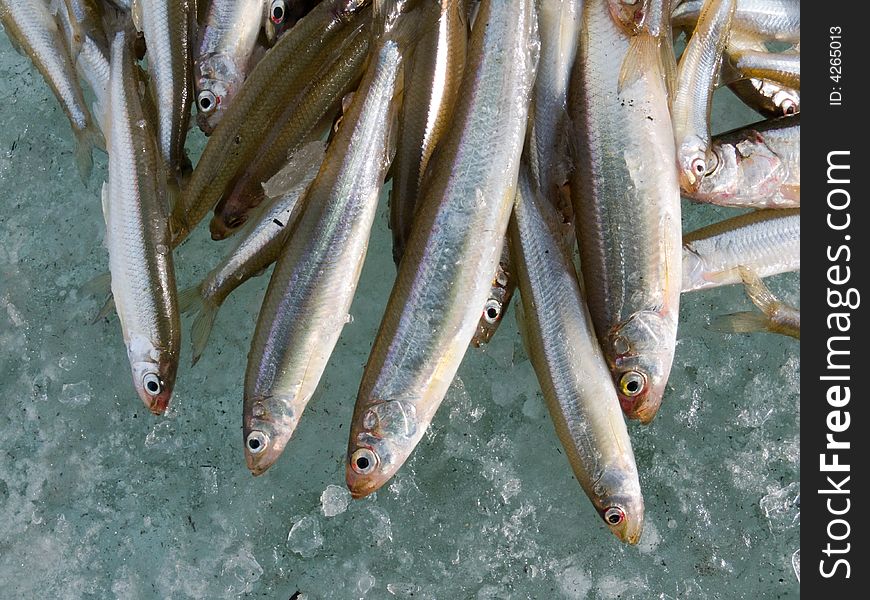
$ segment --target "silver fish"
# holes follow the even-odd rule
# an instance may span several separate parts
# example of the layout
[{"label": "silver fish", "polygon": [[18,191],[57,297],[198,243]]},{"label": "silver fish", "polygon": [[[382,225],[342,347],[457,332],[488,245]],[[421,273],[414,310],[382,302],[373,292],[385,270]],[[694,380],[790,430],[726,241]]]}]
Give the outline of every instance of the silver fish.
[{"label": "silver fish", "polygon": [[203,25],[199,30],[199,39],[194,58],[194,86],[198,111],[197,122],[202,131],[209,135],[225,113],[253,65],[253,56],[258,36],[264,25],[264,9],[270,0],[212,0],[208,5]]},{"label": "silver fish", "polygon": [[88,180],[93,166],[92,147],[103,147],[103,140],[85,103],[72,61],[61,31],[45,0],[0,0],[0,21],[14,47],[31,60],[53,92],[69,120],[76,139],[75,162],[83,179]]},{"label": "silver fish", "polygon": [[760,210],[740,215],[686,234],[683,239],[683,265],[682,291],[687,292],[738,283],[742,280],[735,269],[742,264],[763,277],[800,270],[800,214],[798,209]]},{"label": "silver fish", "polygon": [[414,50],[407,70],[403,103],[400,110],[399,125],[393,183],[390,193],[390,227],[393,239],[393,257],[397,267],[411,230],[420,192],[421,181],[435,148],[450,126],[465,63],[468,28],[466,17],[468,0],[442,0],[439,10],[430,10],[421,24],[420,39]]},{"label": "silver fish", "polygon": [[192,23],[195,17],[195,9],[192,4],[193,0],[133,0],[133,19],[138,30],[144,33],[147,47],[148,66],[154,97],[154,103],[158,111],[157,131],[159,148],[169,174],[180,180],[188,166],[184,146],[187,133],[193,95],[192,86]]},{"label": "silver fish", "polygon": [[263,474],[278,458],[291,437],[306,406],[315,390],[346,321],[362,268],[384,178],[389,165],[391,127],[397,111],[396,94],[400,90],[404,57],[413,30],[413,14],[399,14],[406,3],[400,0],[375,5],[385,14],[376,13],[375,23],[387,29],[373,38],[377,40],[367,69],[306,198],[306,209],[275,267],[261,309],[251,347],[245,379],[243,428],[246,462],[253,475]]},{"label": "silver fish", "polygon": [[790,89],[773,82],[757,79],[745,79],[728,84],[729,89],[742,101],[748,106],[768,118],[772,118],[800,113],[800,91]]},{"label": "silver fish", "polygon": [[511,258],[509,237],[505,236],[502,246],[501,256],[491,286],[490,292],[483,307],[476,331],[471,341],[471,345],[476,348],[489,343],[504,318],[516,288],[516,275]]},{"label": "silver fish", "polygon": [[[738,0],[732,24],[733,32],[742,36],[750,36],[770,41],[797,42],[800,38],[800,0]],[[677,5],[671,13],[673,27],[690,33],[694,28],[704,4],[704,0],[685,0]]]},{"label": "silver fish", "polygon": [[687,192],[696,190],[707,169],[710,141],[710,115],[712,104],[712,96],[715,89],[723,54],[729,38],[732,19],[736,5],[736,0],[709,0],[704,5],[693,33],[680,59],[678,69],[676,93],[672,103],[672,114],[680,187]]},{"label": "silver fish", "polygon": [[184,291],[178,296],[181,313],[194,312],[195,316],[191,328],[191,341],[193,349],[193,365],[198,361],[206,345],[218,310],[227,297],[238,287],[250,278],[261,274],[277,259],[288,236],[295,226],[304,205],[303,199],[323,160],[324,144],[318,141],[304,146],[293,156],[285,168],[291,170],[289,180],[284,182],[282,191],[240,234],[238,242],[206,276],[199,284]]},{"label": "silver fish", "polygon": [[534,191],[527,174],[521,169],[515,205],[509,228],[522,302],[522,335],[555,427],[576,478],[611,532],[624,542],[637,544],[643,528],[644,504],[631,443],[609,369],[602,352],[572,262],[572,249],[561,242],[561,221],[551,204]]},{"label": "silver fish", "polygon": [[751,208],[787,208],[800,206],[800,114],[757,123],[715,136],[712,143],[708,170],[696,191],[685,195],[695,201],[727,206]]},{"label": "silver fish", "polygon": [[530,111],[528,150],[531,172],[543,193],[549,198],[567,178],[567,167],[565,159],[565,137],[563,133],[565,126],[568,87],[571,70],[575,59],[579,35],[583,0],[541,0],[538,10],[541,45],[541,53]]},{"label": "silver fish", "polygon": [[347,452],[346,481],[354,497],[364,496],[379,488],[397,471],[420,441],[446,393],[473,336],[495,272],[512,205],[539,45],[533,0],[483,0],[472,32],[467,62],[452,123],[424,177],[419,207],[391,295],[363,376],[354,411]]},{"label": "silver fish", "polygon": [[[681,214],[676,171],[673,167],[674,146],[660,49],[654,44],[633,44],[631,37],[612,17],[606,0],[586,0],[580,42],[572,79],[568,106],[576,155],[571,191],[585,289],[590,311],[623,408],[628,416],[648,423],[658,411],[672,364],[676,341],[681,275]],[[635,70],[620,90],[620,70],[632,47],[644,53],[632,58]]]},{"label": "silver fish", "polygon": [[107,132],[108,180],[103,186],[103,210],[106,223],[106,243],[109,253],[112,295],[119,318],[137,392],[147,407],[155,414],[164,413],[170,400],[177,370],[180,347],[180,325],[169,231],[167,223],[169,207],[163,167],[154,132],[143,111],[137,67],[129,43],[129,37],[124,31],[117,33],[112,43],[109,103],[106,114],[112,121],[103,125]]}]

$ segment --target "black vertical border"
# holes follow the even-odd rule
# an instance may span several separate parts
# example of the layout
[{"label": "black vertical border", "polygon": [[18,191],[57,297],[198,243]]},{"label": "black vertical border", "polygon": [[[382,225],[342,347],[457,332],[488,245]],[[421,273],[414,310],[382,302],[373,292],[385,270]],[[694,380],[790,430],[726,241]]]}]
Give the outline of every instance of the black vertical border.
[{"label": "black vertical border", "polygon": [[[864,313],[870,306],[870,287],[867,283],[870,260],[870,230],[865,179],[870,176],[866,148],[870,140],[864,88],[870,47],[870,30],[863,26],[860,5],[843,2],[802,2],[801,69],[807,84],[801,94],[802,141],[803,198],[807,201],[802,210],[802,244],[801,307],[805,317],[801,350],[801,481],[801,592],[808,598],[846,599],[869,597],[870,565],[867,561],[866,494],[862,492],[870,482],[868,445],[862,441],[870,438],[863,374],[870,369],[870,345]],[[833,433],[835,440],[850,443],[849,450],[826,450],[829,414],[837,410],[849,412],[850,425],[845,432]],[[838,362],[848,362],[851,368],[834,371],[827,369],[829,337],[849,336],[848,342],[834,342],[837,347],[851,352]],[[838,290],[844,294],[853,287],[862,295],[858,308],[830,307],[830,292]],[[830,386],[838,383],[850,387],[851,399],[847,405],[839,408],[829,405],[827,396]],[[828,183],[829,152],[848,151],[849,155],[838,155],[833,159],[852,168],[832,172],[833,179],[849,178],[849,184]],[[849,192],[849,208],[834,211],[828,205],[828,193],[838,188]],[[837,517],[849,522],[848,537],[840,541],[829,539],[829,524]],[[826,453],[829,464],[835,452],[840,463],[850,465],[850,472],[822,472],[819,456]],[[848,334],[829,328],[830,314],[848,311],[850,327]],[[839,285],[831,284],[828,275],[843,277],[847,265],[851,270],[849,282]],[[829,215],[834,224],[843,223],[847,212],[851,220],[848,228],[838,231],[829,227]],[[848,530],[842,523],[833,523],[830,532],[839,538]],[[820,493],[833,488],[828,475],[849,494]],[[844,564],[839,564],[831,577],[823,577],[822,570],[830,574],[839,557],[849,562],[849,578]],[[839,382],[820,379],[826,375],[848,375],[851,380]],[[849,501],[849,511],[840,516],[830,514],[827,502],[830,498],[833,510],[842,510]],[[842,205],[845,195],[835,191],[832,202]],[[832,103],[831,92],[843,94],[839,106]],[[829,543],[834,550],[848,548],[848,552],[825,554]],[[837,72],[836,65],[841,68],[841,79],[832,78]],[[830,418],[843,423],[844,413]],[[828,271],[839,263],[840,271]],[[843,476],[851,478],[843,485]]]}]

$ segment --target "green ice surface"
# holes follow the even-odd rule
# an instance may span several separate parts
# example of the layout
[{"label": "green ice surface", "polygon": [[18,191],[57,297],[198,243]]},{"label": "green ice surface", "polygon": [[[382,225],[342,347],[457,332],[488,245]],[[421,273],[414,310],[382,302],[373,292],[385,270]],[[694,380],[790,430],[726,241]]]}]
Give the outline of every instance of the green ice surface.
[{"label": "green ice surface", "polygon": [[[189,368],[188,339],[170,413],[160,419],[149,414],[135,394],[116,317],[89,325],[101,302],[80,293],[79,286],[108,267],[98,189],[106,173],[106,156],[97,153],[94,177],[85,188],[75,171],[71,130],[56,100],[28,60],[16,54],[0,35],[0,398],[0,584],[3,598],[288,598],[299,590],[304,598],[752,599],[793,598],[800,595],[792,561],[799,546],[799,342],[772,334],[724,335],[705,328],[712,316],[752,309],[742,290],[736,287],[684,295],[676,357],[663,408],[651,426],[630,425],[647,508],[646,530],[638,547],[625,547],[608,532],[574,479],[553,429],[511,313],[487,349],[468,352],[456,382],[416,453],[389,485],[371,497],[346,504],[343,463],[349,422],[361,373],[394,277],[385,203],[381,207],[352,313],[321,384],[281,460],[267,474],[253,479],[244,465],[241,429],[242,382],[248,344],[267,277],[249,282],[228,299],[217,319],[210,344],[196,368]],[[218,259],[228,243],[214,243],[201,228],[176,254],[180,287],[195,283]],[[718,99],[713,121],[718,132],[759,118],[724,92]],[[729,216],[735,211],[685,204],[686,230]],[[794,273],[769,280],[775,292],[797,304],[800,278]],[[192,132],[189,147],[200,150],[204,138]]]}]

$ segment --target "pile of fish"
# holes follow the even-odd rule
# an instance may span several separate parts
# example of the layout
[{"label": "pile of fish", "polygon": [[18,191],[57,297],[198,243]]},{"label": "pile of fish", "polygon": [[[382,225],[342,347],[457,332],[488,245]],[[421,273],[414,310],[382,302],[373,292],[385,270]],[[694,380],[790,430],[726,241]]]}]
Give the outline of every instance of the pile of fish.
[{"label": "pile of fish", "polygon": [[[137,393],[153,413],[162,414],[170,401],[182,348],[181,313],[192,313],[193,362],[201,357],[219,307],[235,288],[274,265],[251,343],[244,380],[243,443],[248,468],[258,476],[278,460],[298,425],[348,319],[383,185],[391,180],[390,221],[397,275],[359,387],[347,450],[347,485],[357,499],[378,489],[397,472],[424,436],[468,348],[489,342],[519,289],[515,307],[524,343],[573,472],[608,528],[628,544],[639,541],[645,508],[625,417],[649,423],[661,405],[674,358],[681,293],[741,282],[759,310],[722,317],[711,326],[727,331],[773,331],[799,337],[799,311],[773,297],[761,278],[800,268],[800,9],[798,0],[322,0],[0,0],[0,19],[11,41],[40,71],[69,118],[78,146],[75,158],[85,180],[90,176],[93,146],[108,152],[108,176],[102,187],[111,294],[104,312],[117,311]],[[211,237],[238,240],[198,285],[178,292],[173,265],[174,251],[211,212]],[[711,137],[710,118],[713,92],[724,85],[765,118],[753,125]],[[725,221],[683,235],[680,197],[747,210]],[[194,167],[185,152],[192,108],[208,142]],[[90,107],[84,102],[83,83],[95,97]],[[678,62],[674,39],[687,41]]]}]

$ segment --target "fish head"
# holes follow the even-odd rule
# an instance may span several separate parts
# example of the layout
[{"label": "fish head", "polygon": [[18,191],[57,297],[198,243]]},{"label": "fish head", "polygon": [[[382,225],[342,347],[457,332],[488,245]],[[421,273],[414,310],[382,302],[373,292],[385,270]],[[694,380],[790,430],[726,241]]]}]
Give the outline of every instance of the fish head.
[{"label": "fish head", "polygon": [[592,499],[602,519],[613,534],[622,541],[632,545],[637,544],[642,534],[644,523],[644,504],[636,469],[623,465],[618,468],[606,468],[602,475],[593,486],[593,495]]},{"label": "fish head", "polygon": [[293,399],[276,396],[264,397],[250,397],[246,396],[244,402],[246,410],[244,411],[243,434],[246,465],[253,475],[257,476],[262,474],[274,464],[283,452],[286,445],[295,431],[299,417],[291,407]]},{"label": "fish head", "polygon": [[221,53],[207,56],[201,59],[196,65],[195,91],[196,95],[195,100],[197,111],[196,121],[201,130],[208,136],[212,133],[226,112],[233,98],[244,81],[245,75],[238,67],[234,58],[229,55]]},{"label": "fish head", "polygon": [[678,174],[681,189],[689,193],[696,192],[708,170],[708,160],[707,143],[700,137],[696,135],[687,135],[677,149]]},{"label": "fish head", "polygon": [[164,413],[167,408],[171,398],[175,381],[178,363],[178,356],[174,353],[162,351],[149,342],[140,340],[132,343],[128,348],[134,386],[139,396],[145,405],[153,414],[160,415]]},{"label": "fish head", "polygon": [[405,461],[422,435],[423,429],[418,426],[418,420],[414,404],[400,400],[374,403],[360,415],[355,415],[347,452],[346,479],[347,485],[353,497],[358,499],[364,497],[378,489],[392,477]]},{"label": "fish head", "polygon": [[634,315],[611,333],[608,340],[608,358],[621,407],[628,418],[640,420],[644,424],[651,422],[660,407],[673,360],[674,346],[671,333],[674,324],[669,316],[655,311],[642,311]]}]

